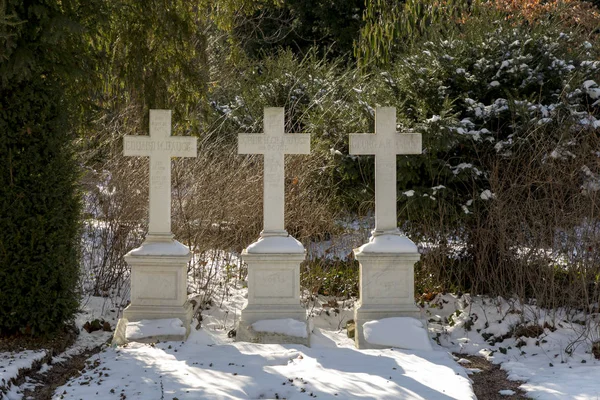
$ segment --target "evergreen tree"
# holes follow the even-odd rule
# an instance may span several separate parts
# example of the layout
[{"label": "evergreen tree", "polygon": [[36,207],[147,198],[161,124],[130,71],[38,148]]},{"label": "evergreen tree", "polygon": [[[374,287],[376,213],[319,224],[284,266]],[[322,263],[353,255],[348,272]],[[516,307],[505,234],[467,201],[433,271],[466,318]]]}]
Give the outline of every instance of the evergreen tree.
[{"label": "evergreen tree", "polygon": [[55,331],[72,318],[78,307],[78,250],[80,202],[77,189],[78,172],[72,149],[73,115],[68,101],[69,81],[77,73],[82,51],[81,33],[75,17],[79,11],[76,3],[68,1],[38,0],[10,0],[0,2],[0,123],[0,237],[0,334],[47,334]]}]

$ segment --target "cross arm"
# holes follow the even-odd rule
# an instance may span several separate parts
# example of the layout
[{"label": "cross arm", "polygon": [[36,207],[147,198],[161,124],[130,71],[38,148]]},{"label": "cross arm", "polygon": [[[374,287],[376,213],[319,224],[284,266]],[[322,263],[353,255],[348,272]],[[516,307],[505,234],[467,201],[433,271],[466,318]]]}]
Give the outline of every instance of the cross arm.
[{"label": "cross arm", "polygon": [[[378,148],[384,148],[386,144],[379,140],[376,134],[360,133],[351,133],[349,136],[349,154],[354,155],[373,155],[377,153]],[[388,148],[394,144],[390,141],[387,144]]]},{"label": "cross arm", "polygon": [[421,154],[422,150],[422,135],[418,133],[403,133],[395,134],[390,138],[377,138],[376,134],[355,133],[349,135],[349,154],[354,155],[375,155],[378,153],[392,150],[396,154],[400,155],[405,154]]},{"label": "cross arm", "polygon": [[395,149],[396,154],[422,154],[422,135],[419,133],[401,133],[395,135]]}]

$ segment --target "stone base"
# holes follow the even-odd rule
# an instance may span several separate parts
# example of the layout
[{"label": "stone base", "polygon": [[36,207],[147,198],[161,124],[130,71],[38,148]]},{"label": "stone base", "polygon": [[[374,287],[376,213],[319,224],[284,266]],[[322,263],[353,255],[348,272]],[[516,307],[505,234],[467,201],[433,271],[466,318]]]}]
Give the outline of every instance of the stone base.
[{"label": "stone base", "polygon": [[248,304],[244,309],[242,309],[240,321],[248,325],[250,325],[260,320],[283,319],[289,318],[304,322],[307,320],[307,311],[300,304],[294,305],[252,305]]},{"label": "stone base", "polygon": [[156,306],[152,307],[146,306],[135,306],[131,304],[123,310],[123,319],[133,322],[144,320],[178,318],[183,322],[183,325],[186,329],[186,338],[190,331],[190,325],[193,314],[193,308],[191,303],[186,302],[183,306],[176,307],[170,306]]},{"label": "stone base", "polygon": [[247,341],[257,343],[294,343],[309,346],[310,338],[296,337],[255,331],[250,328],[253,323],[262,320],[283,319],[290,318],[307,323],[306,311],[300,304],[300,264],[305,258],[305,251],[300,242],[290,236],[275,236],[263,236],[242,252],[242,259],[248,264],[248,303],[241,313],[240,321],[236,329],[236,341]]},{"label": "stone base", "polygon": [[[307,337],[293,336],[283,334],[268,332],[258,332],[251,328],[251,324],[247,324],[241,320],[236,329],[236,341],[240,341],[264,344],[299,344],[310,348],[310,332],[307,322]],[[285,318],[290,318],[286,316]]]},{"label": "stone base", "polygon": [[190,324],[193,312],[193,308],[190,303],[186,303],[183,307],[172,307],[164,306],[158,307],[134,306],[130,305],[123,310],[123,317],[119,319],[113,335],[112,343],[118,345],[126,344],[130,341],[126,336],[126,328],[128,323],[144,320],[177,318],[181,320],[186,330],[185,335],[155,335],[133,340],[140,343],[152,343],[170,341],[185,341],[190,333]]},{"label": "stone base", "polygon": [[[125,261],[131,266],[131,303],[123,312],[123,322],[119,321],[118,327],[126,326],[128,322],[133,322],[143,320],[178,318],[182,321],[186,331],[186,336],[175,340],[185,340],[190,330],[190,324],[193,312],[192,307],[187,301],[187,264],[191,258],[191,254],[188,248],[175,240],[171,240],[169,235],[148,235],[147,239],[140,248],[132,250],[125,257]],[[124,340],[124,332],[119,341]]]},{"label": "stone base", "polygon": [[356,306],[354,319],[356,324],[355,343],[357,348],[383,348],[380,346],[369,344],[364,340],[363,324],[369,321],[393,317],[413,317],[421,320],[421,313],[414,300],[414,264],[421,258],[416,245],[409,239],[397,232],[374,235],[370,242],[353,251],[360,264],[359,278],[360,294],[360,299]]}]

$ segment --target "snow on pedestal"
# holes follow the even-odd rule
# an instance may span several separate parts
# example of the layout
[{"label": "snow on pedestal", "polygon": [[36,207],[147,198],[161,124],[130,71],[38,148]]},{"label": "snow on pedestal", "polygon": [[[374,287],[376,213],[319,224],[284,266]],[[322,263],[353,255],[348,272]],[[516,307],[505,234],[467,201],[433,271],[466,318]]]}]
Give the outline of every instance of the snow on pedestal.
[{"label": "snow on pedestal", "polygon": [[401,154],[420,154],[422,150],[422,139],[420,134],[397,134],[396,129],[396,110],[392,107],[378,107],[376,111],[375,134],[351,134],[349,146],[351,155],[375,155],[375,226],[370,241],[353,252],[360,265],[359,279],[360,291],[360,298],[355,307],[355,321],[356,325],[355,342],[358,348],[374,347],[365,340],[363,327],[365,322],[392,317],[420,317],[420,312],[414,301],[414,265],[420,258],[416,245],[409,239],[400,233],[397,227],[396,190],[396,155]]},{"label": "snow on pedestal", "polygon": [[187,247],[173,239],[171,231],[171,157],[195,157],[197,151],[196,138],[171,136],[171,110],[150,110],[150,136],[124,136],[124,156],[146,156],[150,158],[149,232],[142,246],[129,252],[125,257],[125,261],[131,266],[131,303],[123,312],[123,318],[119,321],[115,334],[115,342],[120,344],[127,340],[126,333],[128,323],[143,320],[156,320],[177,318],[181,321],[185,331],[179,335],[168,335],[160,340],[172,339],[177,340],[185,339],[189,332],[192,313],[192,307],[187,301],[187,264],[191,258],[191,253]]},{"label": "snow on pedestal", "polygon": [[310,134],[292,134],[284,133],[284,108],[264,108],[264,134],[239,134],[238,139],[238,154],[264,154],[264,177],[263,204],[264,226],[259,239],[244,250],[241,256],[248,266],[248,303],[241,313],[241,317],[236,332],[236,340],[260,343],[293,343],[309,345],[308,327],[306,336],[289,335],[255,330],[251,326],[258,321],[288,319],[306,322],[306,311],[300,304],[300,264],[305,258],[305,250],[302,244],[288,234],[284,227],[284,154],[310,154]]},{"label": "snow on pedestal", "polygon": [[388,318],[367,322],[363,324],[363,329],[365,341],[371,345],[386,347],[394,347],[411,350],[422,350],[429,351],[433,350],[427,330],[423,327],[423,323],[418,319],[407,317],[397,317],[393,318]]},{"label": "snow on pedestal", "polygon": [[151,342],[156,342],[156,338],[165,338],[172,337],[176,340],[186,334],[186,329],[180,319],[176,318],[169,319],[149,320],[143,320],[136,322],[128,322],[126,329],[126,337],[128,341]]}]

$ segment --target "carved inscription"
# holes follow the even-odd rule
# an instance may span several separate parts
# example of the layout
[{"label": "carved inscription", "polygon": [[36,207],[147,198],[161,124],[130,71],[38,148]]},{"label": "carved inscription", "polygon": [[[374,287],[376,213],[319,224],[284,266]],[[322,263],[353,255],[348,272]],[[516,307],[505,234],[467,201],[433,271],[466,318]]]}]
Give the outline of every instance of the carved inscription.
[{"label": "carved inscription", "polygon": [[376,172],[377,176],[382,184],[389,184],[396,180],[396,160],[394,155],[392,160],[376,160]]},{"label": "carved inscription", "polygon": [[167,163],[170,163],[170,160],[166,161],[158,160],[152,164],[151,169],[152,167],[151,179],[150,186],[156,190],[162,189],[168,185],[170,186],[170,167],[167,171],[168,166]]},{"label": "carved inscription", "polygon": [[125,141],[125,150],[128,151],[164,152],[177,151],[190,151],[191,147],[191,142],[186,142],[167,140],[163,140],[159,141],[155,140],[148,141]]},{"label": "carved inscription", "polygon": [[360,136],[355,136],[353,140],[351,152],[352,154],[356,153],[365,154],[376,154],[376,150],[385,149],[389,150],[394,149],[395,145],[395,141],[391,138],[375,140],[369,134],[365,134]]},{"label": "carved inscription", "polygon": [[179,289],[178,286],[177,273],[161,273],[143,272],[138,275],[138,279],[136,287],[140,292],[138,298],[143,304],[146,299],[151,300],[155,299],[166,300],[176,300]]},{"label": "carved inscription", "polygon": [[379,270],[373,270],[368,275],[368,282],[370,294],[370,298],[377,299],[385,299],[406,297],[407,289],[407,280],[406,274],[401,271],[387,270],[383,271]]},{"label": "carved inscription", "polygon": [[255,273],[257,287],[255,297],[258,298],[271,298],[275,297],[288,298],[294,296],[294,288],[293,271],[270,271],[260,270]]}]

